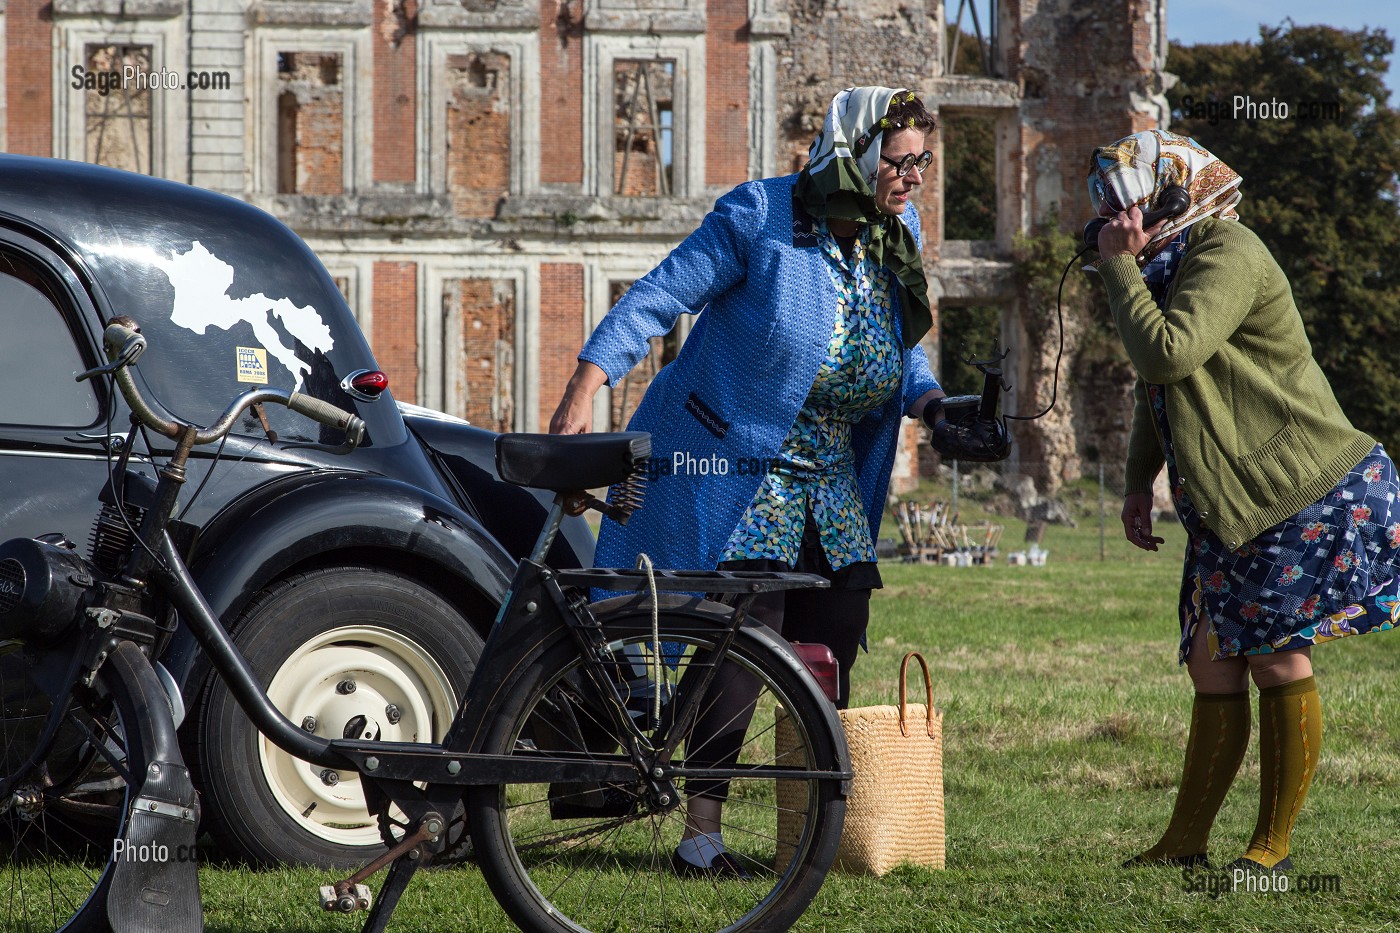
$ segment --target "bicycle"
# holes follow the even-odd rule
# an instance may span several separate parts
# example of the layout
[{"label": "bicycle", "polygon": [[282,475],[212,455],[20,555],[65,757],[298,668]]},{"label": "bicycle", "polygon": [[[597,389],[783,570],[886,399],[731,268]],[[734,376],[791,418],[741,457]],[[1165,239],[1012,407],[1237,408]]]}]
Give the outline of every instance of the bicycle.
[{"label": "bicycle", "polygon": [[[852,771],[835,709],[784,639],[746,616],[759,592],[826,582],[805,574],[549,568],[543,560],[565,514],[596,508],[623,522],[638,507],[650,441],[646,434],[502,435],[496,449],[501,477],[555,492],[554,505],[530,558],[520,562],[453,725],[441,743],[375,742],[372,715],[351,715],[339,739],[309,732],[279,713],[199,591],[182,559],[182,526],[172,518],[191,449],[219,441],[254,403],[278,403],[344,433],[347,450],[363,441],[363,422],[330,403],[292,391],[248,389],[207,429],[163,415],[143,397],[130,372],[147,345],[134,321],[116,317],[103,332],[107,364],[78,377],[112,379],[132,410],[132,433],[143,427],[176,442],[120,573],[104,575],[56,535],[0,544],[0,658],[11,661],[0,680],[0,831],[9,851],[10,896],[0,909],[9,929],[187,931],[203,929],[194,853],[200,804],[182,759],[173,717],[176,703],[150,664],[178,620],[191,627],[237,704],[264,737],[324,775],[358,774],[386,841],[385,852],[358,872],[320,890],[325,910],[368,911],[363,931],[383,931],[415,871],[429,863],[461,860],[470,849],[496,899],[515,923],[530,933],[574,933],[607,929],[770,931],[788,929],[814,898],[836,853]],[[686,791],[727,786],[726,842],[752,877],[733,881],[676,875],[668,859],[682,828]],[[738,757],[722,754],[699,728],[717,677],[728,666],[759,693],[752,716],[723,725],[737,732]],[[112,467],[112,491],[121,498],[129,470],[125,454]],[[376,896],[364,882],[388,867]],[[613,486],[609,502],[581,490]],[[621,593],[594,602],[592,591]]]}]

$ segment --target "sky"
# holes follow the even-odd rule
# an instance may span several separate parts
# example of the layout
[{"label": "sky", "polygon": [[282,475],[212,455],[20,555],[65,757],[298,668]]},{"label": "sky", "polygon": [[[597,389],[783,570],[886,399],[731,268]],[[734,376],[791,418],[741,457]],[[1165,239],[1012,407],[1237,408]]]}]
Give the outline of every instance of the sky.
[{"label": "sky", "polygon": [[[1345,29],[1383,28],[1400,47],[1400,3],[1395,0],[1329,0],[1325,4],[1313,0],[1167,0],[1167,29],[1169,38],[1183,44],[1215,43],[1238,41],[1257,41],[1259,23],[1277,27],[1290,17],[1299,25],[1327,25]],[[1391,106],[1400,105],[1400,49],[1390,57],[1391,65],[1387,85],[1391,91]]]}]

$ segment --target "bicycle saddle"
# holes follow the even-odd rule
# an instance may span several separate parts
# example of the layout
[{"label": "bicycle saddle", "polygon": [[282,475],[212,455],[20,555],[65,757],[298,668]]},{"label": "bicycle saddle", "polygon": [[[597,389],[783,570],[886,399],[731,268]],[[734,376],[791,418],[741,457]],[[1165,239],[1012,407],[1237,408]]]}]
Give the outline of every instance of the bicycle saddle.
[{"label": "bicycle saddle", "polygon": [[496,442],[496,466],[501,479],[512,484],[561,492],[607,487],[627,479],[651,454],[651,436],[646,431],[573,435],[513,433],[500,435]]}]

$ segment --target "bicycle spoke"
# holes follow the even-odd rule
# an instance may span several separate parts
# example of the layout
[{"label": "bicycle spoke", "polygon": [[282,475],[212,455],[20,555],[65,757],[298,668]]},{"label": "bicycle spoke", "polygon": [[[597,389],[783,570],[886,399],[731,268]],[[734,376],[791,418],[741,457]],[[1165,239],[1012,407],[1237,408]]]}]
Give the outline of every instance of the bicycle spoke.
[{"label": "bicycle spoke", "polygon": [[[112,862],[113,841],[124,829],[128,791],[126,779],[127,744],[111,701],[93,704],[78,696],[64,715],[49,747],[23,746],[42,736],[38,728],[5,728],[5,764],[14,769],[33,759],[39,763],[27,771],[0,775],[12,787],[10,804],[0,815],[0,838],[8,849],[10,891],[1,907],[0,930],[66,930],[73,918],[105,911],[105,897],[93,897],[103,886]],[[40,706],[51,708],[35,685],[10,682],[6,690],[26,714]],[[0,655],[0,664],[19,658]]]},{"label": "bicycle spoke", "polygon": [[[715,632],[662,635],[663,650],[649,637],[649,620],[642,621],[636,635],[616,638],[600,666],[651,748],[675,747],[674,765],[688,773],[649,789],[652,776],[639,774],[635,785],[557,782],[499,788],[499,805],[480,818],[494,817],[501,832],[485,832],[477,850],[489,879],[517,878],[512,915],[524,930],[557,933],[625,928],[652,933],[708,933],[723,928],[743,929],[765,916],[765,926],[791,922],[816,887],[805,883],[813,864],[803,853],[831,835],[813,789],[826,785],[825,799],[834,800],[834,782],[815,776],[786,778],[788,771],[834,770],[835,757],[813,758],[808,736],[821,708],[808,687],[784,669],[764,665],[749,640],[715,663]],[[633,732],[617,723],[611,702],[596,696],[597,673],[588,674],[578,656],[561,652],[561,662],[538,681],[513,714],[516,731],[500,734],[501,749],[514,754],[578,753],[598,761],[625,754]],[[675,874],[671,855],[686,831],[687,785],[698,794],[703,784],[730,788],[719,825],[726,849],[750,875],[746,881],[707,873]],[[755,700],[736,709],[721,694],[732,681],[754,690]],[[790,711],[798,745],[778,735],[779,707]],[[780,784],[791,787],[781,803],[776,795]],[[667,662],[658,675],[654,662],[659,653]],[[712,684],[704,696],[696,693],[702,680]],[[655,719],[656,696],[662,699],[661,718]],[[659,804],[666,793],[682,799]],[[789,795],[800,786],[802,804]]]}]

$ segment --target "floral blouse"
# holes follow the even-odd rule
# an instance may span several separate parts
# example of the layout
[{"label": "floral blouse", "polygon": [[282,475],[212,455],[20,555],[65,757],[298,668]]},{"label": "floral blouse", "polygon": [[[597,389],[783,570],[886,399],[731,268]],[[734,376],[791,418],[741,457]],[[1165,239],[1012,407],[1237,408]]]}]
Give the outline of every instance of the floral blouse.
[{"label": "floral blouse", "polygon": [[827,352],[808,396],[770,469],[722,551],[720,560],[774,559],[792,565],[798,558],[808,508],[818,527],[821,544],[833,570],[876,559],[874,544],[860,495],[852,444],[852,426],[901,389],[901,350],[894,333],[892,274],[868,258],[870,227],[863,227],[847,260],[823,219],[816,219],[814,227],[837,293],[837,315]]}]

